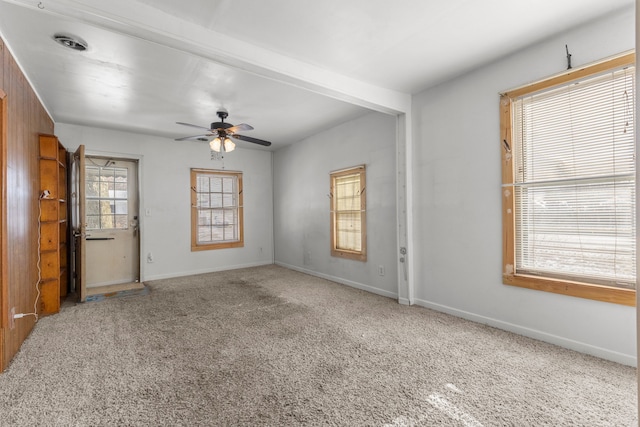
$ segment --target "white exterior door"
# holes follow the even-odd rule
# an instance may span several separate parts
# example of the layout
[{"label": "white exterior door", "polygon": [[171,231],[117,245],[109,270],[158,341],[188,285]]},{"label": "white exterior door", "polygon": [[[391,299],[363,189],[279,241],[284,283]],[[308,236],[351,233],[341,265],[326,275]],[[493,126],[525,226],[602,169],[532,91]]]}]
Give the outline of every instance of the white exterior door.
[{"label": "white exterior door", "polygon": [[139,282],[139,241],[138,218],[138,174],[136,161],[104,158],[87,156],[85,167],[86,231],[86,288],[135,282]]}]

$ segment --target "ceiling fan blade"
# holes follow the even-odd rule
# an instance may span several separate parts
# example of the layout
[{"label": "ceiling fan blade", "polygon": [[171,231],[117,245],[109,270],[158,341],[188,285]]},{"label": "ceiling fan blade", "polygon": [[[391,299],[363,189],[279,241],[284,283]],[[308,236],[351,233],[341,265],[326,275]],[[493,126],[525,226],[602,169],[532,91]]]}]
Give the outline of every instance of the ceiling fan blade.
[{"label": "ceiling fan blade", "polygon": [[261,145],[266,146],[270,146],[271,142],[255,138],[242,135],[234,134],[231,137],[241,140]]},{"label": "ceiling fan blade", "polygon": [[189,136],[180,138],[176,138],[175,141],[193,140],[202,141],[208,141],[208,138],[215,135],[216,134],[204,134],[206,135],[201,135]]},{"label": "ceiling fan blade", "polygon": [[192,127],[209,131],[211,131],[211,129],[204,127],[187,123],[181,122],[176,122],[176,124],[185,125],[183,126],[188,126]]},{"label": "ceiling fan blade", "polygon": [[247,124],[243,123],[239,124],[231,127],[227,129],[226,128],[227,132],[234,133],[238,131],[249,131],[254,129],[253,127]]}]

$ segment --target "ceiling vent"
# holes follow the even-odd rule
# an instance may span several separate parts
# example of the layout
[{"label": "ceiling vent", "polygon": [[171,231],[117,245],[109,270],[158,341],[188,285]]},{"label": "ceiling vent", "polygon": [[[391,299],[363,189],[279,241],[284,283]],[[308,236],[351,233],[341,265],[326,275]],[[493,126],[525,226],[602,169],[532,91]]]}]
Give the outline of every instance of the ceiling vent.
[{"label": "ceiling vent", "polygon": [[88,44],[83,40],[77,37],[71,35],[65,34],[56,34],[52,37],[56,42],[65,47],[71,49],[78,51],[84,51],[88,49]]}]

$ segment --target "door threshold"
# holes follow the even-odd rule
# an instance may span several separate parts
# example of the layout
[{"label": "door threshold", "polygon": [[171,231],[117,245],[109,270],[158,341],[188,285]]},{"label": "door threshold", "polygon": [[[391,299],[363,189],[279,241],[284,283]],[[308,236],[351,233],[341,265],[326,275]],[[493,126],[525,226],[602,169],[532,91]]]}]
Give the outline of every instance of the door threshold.
[{"label": "door threshold", "polygon": [[145,287],[143,283],[137,282],[111,285],[92,287],[86,287],[87,302],[92,301],[96,301],[111,297],[119,296],[140,295],[148,293],[148,288]]}]

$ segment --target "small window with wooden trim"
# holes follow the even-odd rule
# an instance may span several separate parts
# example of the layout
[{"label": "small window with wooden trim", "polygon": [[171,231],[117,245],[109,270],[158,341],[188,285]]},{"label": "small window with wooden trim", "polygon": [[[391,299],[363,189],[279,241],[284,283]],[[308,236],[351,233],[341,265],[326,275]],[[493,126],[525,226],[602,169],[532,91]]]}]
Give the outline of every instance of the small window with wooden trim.
[{"label": "small window with wooden trim", "polygon": [[500,102],[501,129],[503,225],[503,283],[510,285],[633,306],[635,302],[636,263],[635,142],[635,54],[631,53],[612,58],[589,66],[569,70],[560,75],[502,94]]},{"label": "small window with wooden trim", "polygon": [[331,217],[331,255],[333,256],[363,261],[367,260],[366,247],[366,193],[365,166],[364,165],[330,173],[330,195],[331,205],[330,209]]},{"label": "small window with wooden trim", "polygon": [[242,172],[236,172],[201,169],[191,169],[191,204],[192,208],[191,223],[191,247],[192,251],[243,247],[243,203]]}]

